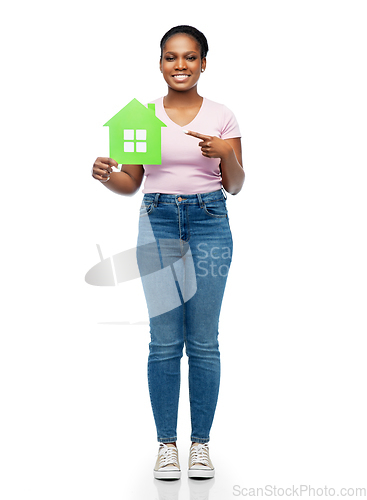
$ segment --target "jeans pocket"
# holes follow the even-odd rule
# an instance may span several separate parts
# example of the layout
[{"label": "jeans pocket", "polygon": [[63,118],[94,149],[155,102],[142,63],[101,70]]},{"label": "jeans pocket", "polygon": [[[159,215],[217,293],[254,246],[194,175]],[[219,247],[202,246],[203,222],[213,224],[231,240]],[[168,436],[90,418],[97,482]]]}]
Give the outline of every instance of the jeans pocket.
[{"label": "jeans pocket", "polygon": [[143,217],[150,214],[152,211],[154,207],[154,206],[153,202],[145,202],[143,201],[141,206],[140,208],[139,217]]},{"label": "jeans pocket", "polygon": [[212,217],[217,218],[224,218],[228,217],[228,213],[225,200],[223,199],[219,199],[221,200],[217,200],[205,202],[203,207],[206,214]]}]

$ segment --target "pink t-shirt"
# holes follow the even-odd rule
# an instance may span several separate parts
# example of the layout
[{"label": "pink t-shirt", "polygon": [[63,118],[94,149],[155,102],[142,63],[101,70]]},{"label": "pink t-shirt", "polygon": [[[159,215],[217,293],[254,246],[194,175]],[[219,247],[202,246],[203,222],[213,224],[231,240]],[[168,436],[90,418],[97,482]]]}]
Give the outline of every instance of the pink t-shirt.
[{"label": "pink t-shirt", "polygon": [[217,190],[222,188],[219,158],[208,158],[203,156],[199,144],[200,140],[191,136],[186,135],[182,130],[190,130],[201,134],[215,136],[224,139],[241,137],[239,126],[233,113],[225,106],[205,98],[197,115],[190,123],[182,127],[171,120],[166,113],[163,104],[163,97],[152,101],[155,105],[155,115],[168,126],[162,128],[162,165],[144,165],[145,179],[143,193],[188,194],[204,193]]}]

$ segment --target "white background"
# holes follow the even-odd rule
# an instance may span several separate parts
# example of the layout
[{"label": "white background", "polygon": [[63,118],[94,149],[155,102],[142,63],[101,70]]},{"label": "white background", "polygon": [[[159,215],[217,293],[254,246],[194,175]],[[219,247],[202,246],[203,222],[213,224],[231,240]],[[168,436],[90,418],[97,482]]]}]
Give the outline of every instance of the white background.
[{"label": "white background", "polygon": [[[196,499],[232,499],[236,489],[272,486],[366,487],[366,224],[367,138],[366,2],[356,0],[164,2],[70,1],[58,2],[15,2],[2,8],[1,147],[1,275],[2,295],[0,369],[1,497],[5,499]],[[186,475],[190,431],[187,383],[187,357],[182,360],[182,389],[178,433],[183,478],[179,485],[157,485],[152,473],[158,447],[145,377],[149,337],[145,300],[139,279],[113,287],[93,287],[84,282],[85,273],[99,260],[96,244],[100,244],[104,258],[135,246],[141,193],[127,198],[114,194],[89,175],[96,156],[108,156],[108,129],[101,126],[134,97],[145,103],[166,93],[166,85],[158,69],[160,38],[176,24],[191,24],[204,32],[209,42],[207,68],[199,84],[199,93],[233,109],[241,128],[246,182],[240,195],[227,197],[235,248],[220,324],[222,363],[221,391],[209,446],[217,474],[209,492],[194,493]]]}]

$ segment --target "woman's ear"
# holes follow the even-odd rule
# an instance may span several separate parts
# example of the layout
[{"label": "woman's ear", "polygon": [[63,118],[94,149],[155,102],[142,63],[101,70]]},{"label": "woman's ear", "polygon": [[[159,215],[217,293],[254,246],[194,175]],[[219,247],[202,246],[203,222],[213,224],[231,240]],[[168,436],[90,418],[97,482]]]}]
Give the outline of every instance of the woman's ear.
[{"label": "woman's ear", "polygon": [[160,58],[159,64],[160,72],[162,72],[162,61]]},{"label": "woman's ear", "polygon": [[206,68],[206,59],[205,56],[202,60],[201,65],[201,72],[204,72]]}]

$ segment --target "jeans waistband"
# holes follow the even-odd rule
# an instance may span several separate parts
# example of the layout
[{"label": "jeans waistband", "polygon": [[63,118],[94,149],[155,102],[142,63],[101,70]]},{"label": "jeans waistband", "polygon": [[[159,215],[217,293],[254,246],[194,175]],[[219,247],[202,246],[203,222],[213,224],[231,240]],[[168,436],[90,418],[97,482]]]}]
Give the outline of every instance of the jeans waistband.
[{"label": "jeans waistband", "polygon": [[151,193],[145,193],[143,198],[144,202],[152,203],[153,202],[156,207],[158,203],[177,204],[197,204],[201,205],[210,201],[224,200],[228,199],[223,188],[218,190],[206,193],[190,194],[177,194]]}]

